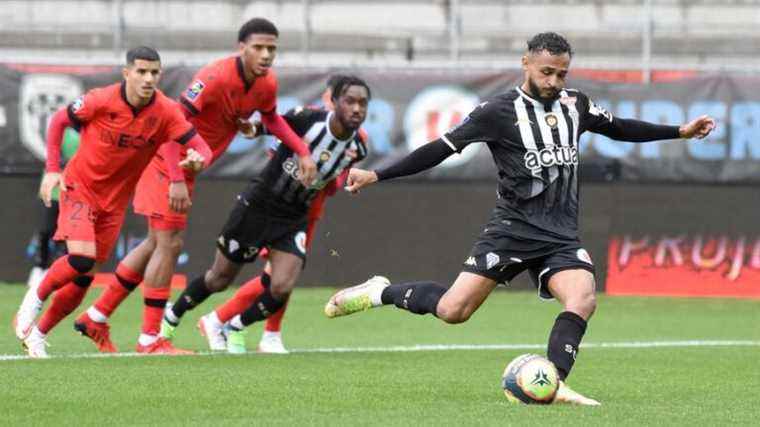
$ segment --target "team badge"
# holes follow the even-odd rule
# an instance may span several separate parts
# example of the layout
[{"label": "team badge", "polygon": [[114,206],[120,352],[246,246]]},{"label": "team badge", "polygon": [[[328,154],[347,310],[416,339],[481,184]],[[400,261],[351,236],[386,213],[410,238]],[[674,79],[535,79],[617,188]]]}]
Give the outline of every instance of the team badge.
[{"label": "team badge", "polygon": [[76,113],[84,107],[84,97],[80,95],[71,105],[72,111]]},{"label": "team badge", "polygon": [[328,151],[323,151],[320,153],[319,160],[319,161],[324,163],[330,160],[331,156],[331,153]]},{"label": "team badge", "polygon": [[235,253],[240,247],[239,243],[234,239],[230,239],[228,242],[228,246],[227,247],[230,254]]},{"label": "team badge", "polygon": [[301,253],[305,254],[306,252],[306,234],[302,231],[297,233],[294,239],[296,246]]},{"label": "team badge", "polygon": [[205,87],[205,85],[201,80],[197,80],[186,90],[186,96],[189,100],[194,101],[201,93]]},{"label": "team badge", "polygon": [[497,265],[500,261],[500,256],[492,252],[489,252],[486,256],[486,269],[490,269]]},{"label": "team badge", "polygon": [[578,259],[589,264],[593,264],[591,258],[589,254],[585,249],[581,248],[582,249],[578,249],[577,254]]},{"label": "team badge", "polygon": [[577,101],[577,97],[564,96],[559,99],[560,103],[569,107],[574,107]]},{"label": "team badge", "polygon": [[550,113],[545,115],[545,121],[548,126],[552,128],[556,128],[558,124],[558,118],[556,114]]}]

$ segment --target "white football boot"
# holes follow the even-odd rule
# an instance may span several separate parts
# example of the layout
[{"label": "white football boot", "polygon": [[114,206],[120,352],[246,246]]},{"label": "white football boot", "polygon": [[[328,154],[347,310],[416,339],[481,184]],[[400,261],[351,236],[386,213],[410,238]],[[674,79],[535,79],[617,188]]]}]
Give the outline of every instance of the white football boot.
[{"label": "white football boot", "polygon": [[284,346],[280,332],[271,332],[265,330],[263,333],[257,349],[258,353],[283,354],[288,354],[289,352]]},{"label": "white football boot", "polygon": [[37,288],[41,282],[47,272],[47,270],[37,266],[34,266],[30,272],[27,282],[27,286],[30,288]]},{"label": "white football boot", "polygon": [[42,309],[43,303],[37,296],[37,285],[28,289],[14,318],[14,329],[18,339],[23,340],[29,335],[34,325],[34,321]]},{"label": "white football boot", "polygon": [[215,312],[202,316],[199,320],[197,325],[200,332],[207,340],[209,347],[212,351],[225,351],[227,348],[226,340],[222,330],[224,325],[219,320]]},{"label": "white football boot", "polygon": [[324,311],[327,317],[332,318],[346,315],[365,310],[382,305],[381,297],[382,291],[391,284],[386,277],[380,276],[374,276],[362,284],[343,289],[332,296],[326,305]]},{"label": "white football boot", "polygon": [[48,345],[46,341],[46,336],[39,331],[36,327],[33,327],[27,337],[23,338],[22,345],[31,358],[49,358],[46,349]]},{"label": "white football boot", "polygon": [[593,399],[584,396],[576,392],[567,386],[564,382],[560,380],[558,389],[553,403],[565,403],[590,406],[600,406],[601,403]]}]

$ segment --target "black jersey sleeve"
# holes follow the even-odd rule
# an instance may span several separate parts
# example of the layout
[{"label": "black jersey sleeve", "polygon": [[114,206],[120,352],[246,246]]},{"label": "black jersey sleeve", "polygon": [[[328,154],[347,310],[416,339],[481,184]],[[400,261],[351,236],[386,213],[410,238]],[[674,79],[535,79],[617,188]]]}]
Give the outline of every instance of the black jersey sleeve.
[{"label": "black jersey sleeve", "polygon": [[585,95],[578,93],[580,102],[580,122],[581,130],[601,134],[616,140],[631,142],[645,142],[680,138],[678,126],[661,125],[633,119],[624,119],[615,117],[609,112],[596,104]]},{"label": "black jersey sleeve", "polygon": [[468,116],[463,122],[444,134],[441,138],[444,142],[457,152],[461,152],[466,146],[472,143],[485,142],[495,142],[499,140],[501,126],[505,123],[502,117],[504,114],[504,109],[498,98],[493,98],[478,105]]}]

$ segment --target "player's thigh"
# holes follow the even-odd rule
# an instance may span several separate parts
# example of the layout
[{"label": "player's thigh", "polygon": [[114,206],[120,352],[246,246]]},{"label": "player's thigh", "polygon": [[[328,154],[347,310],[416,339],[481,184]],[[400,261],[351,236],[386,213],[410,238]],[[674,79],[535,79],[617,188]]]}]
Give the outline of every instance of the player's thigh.
[{"label": "player's thigh", "polygon": [[452,321],[456,323],[465,321],[478,309],[494,289],[497,285],[497,281],[491,278],[470,272],[462,271],[453,284],[442,297],[438,303],[437,312],[437,316],[448,321]]},{"label": "player's thigh", "polygon": [[96,217],[95,212],[89,201],[82,197],[77,193],[70,191],[63,192],[62,191],[56,232],[53,240],[65,240],[68,253],[73,254],[86,256],[94,258],[97,256],[96,233]]},{"label": "player's thigh", "polygon": [[122,211],[109,213],[99,213],[95,222],[96,242],[96,248],[97,252],[96,261],[103,262],[109,258],[112,251],[118,241],[119,235],[126,213],[126,208]]}]

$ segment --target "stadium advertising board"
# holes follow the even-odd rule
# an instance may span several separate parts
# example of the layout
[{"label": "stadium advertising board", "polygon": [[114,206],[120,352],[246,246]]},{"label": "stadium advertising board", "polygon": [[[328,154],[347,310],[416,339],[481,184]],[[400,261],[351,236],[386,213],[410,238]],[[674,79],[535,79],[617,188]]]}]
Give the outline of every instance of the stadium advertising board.
[{"label": "stadium advertising board", "polygon": [[661,235],[641,235],[627,234],[611,238],[609,247],[606,292],[613,295],[680,296],[739,297],[760,298],[760,237],[743,235],[738,237],[723,236],[710,236],[699,234]]},{"label": "stadium advertising board", "polygon": [[[578,71],[569,84],[589,94],[597,104],[620,116],[665,123],[679,123],[702,114],[710,114],[718,120],[718,127],[707,140],[699,143],[664,143],[636,144],[620,143],[598,135],[586,134],[581,143],[582,166],[602,165],[608,172],[584,176],[608,180],[618,178],[629,181],[760,182],[760,78],[726,75],[697,75],[686,73],[649,85],[602,82],[603,74]],[[520,83],[520,71],[358,69],[336,71],[357,73],[365,77],[374,90],[365,127],[370,137],[371,153],[365,164],[371,167],[379,167],[402,156],[459,123],[477,103]],[[44,154],[44,133],[51,113],[89,88],[105,85],[121,78],[118,68],[27,66],[0,64],[0,171],[7,173],[38,173]],[[280,83],[278,109],[282,112],[299,105],[318,104],[329,72],[321,69],[283,68],[277,70]],[[218,177],[249,177],[264,165],[267,144],[238,136],[227,153],[207,174]],[[472,146],[422,177],[460,180],[492,178],[495,172],[488,148],[481,144]],[[188,84],[197,69],[192,67],[167,67],[161,88],[175,98]]]}]

